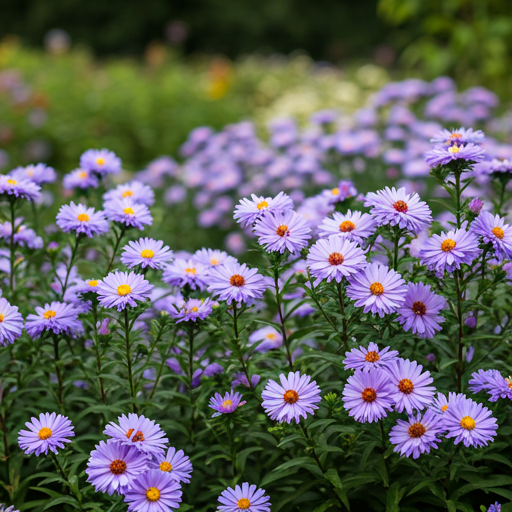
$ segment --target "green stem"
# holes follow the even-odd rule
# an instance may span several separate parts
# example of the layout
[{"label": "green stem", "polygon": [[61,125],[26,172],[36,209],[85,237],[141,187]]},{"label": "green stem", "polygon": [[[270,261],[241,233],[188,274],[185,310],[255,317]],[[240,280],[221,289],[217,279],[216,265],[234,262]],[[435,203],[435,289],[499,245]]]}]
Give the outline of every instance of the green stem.
[{"label": "green stem", "polygon": [[463,328],[462,305],[463,298],[462,293],[460,286],[460,270],[455,270],[454,273],[455,284],[457,299],[457,315],[458,323],[457,346],[458,361],[457,366],[457,388],[459,393],[463,392],[462,391],[462,385],[463,363],[463,345],[462,341],[463,337]]},{"label": "green stem", "polygon": [[281,300],[279,288],[279,273],[276,267],[274,274],[274,278],[276,298],[276,302],[278,310],[283,340],[286,349],[286,353],[288,361],[289,366],[292,371],[294,370],[292,357],[286,331],[285,325],[285,321],[283,317],[282,305]]},{"label": "green stem", "polygon": [[58,402],[61,410],[64,410],[63,389],[63,381],[61,369],[61,364],[59,352],[59,342],[58,337],[55,333],[53,337],[54,351],[54,357],[55,367],[58,383],[58,394],[57,392]]},{"label": "green stem", "polygon": [[245,362],[244,355],[242,349],[239,335],[238,322],[238,311],[237,306],[235,302],[233,302],[233,325],[235,337],[235,345],[237,349],[238,357],[244,373],[248,382],[250,389],[254,392],[255,390],[251,381],[247,366]]},{"label": "green stem", "polygon": [[104,386],[103,378],[101,376],[102,371],[100,350],[99,349],[99,338],[97,324],[98,320],[97,309],[97,305],[94,301],[93,306],[93,332],[94,342],[96,357],[96,361],[100,391],[100,396],[103,403],[107,405],[107,400],[105,391]]},{"label": "green stem", "polygon": [[60,464],[56,455],[49,450],[48,455],[50,459],[53,463],[58,473],[64,481],[76,498],[78,502],[79,510],[83,512],[82,499],[79,489],[75,492],[70,482],[67,474]]},{"label": "green stem", "polygon": [[78,250],[79,244],[82,238],[82,234],[77,234],[75,239],[75,243],[73,247],[69,264],[66,274],[64,282],[62,285],[62,300],[64,300],[64,296],[67,289],[69,278]]},{"label": "green stem", "polygon": [[125,342],[126,353],[127,363],[128,375],[130,390],[132,412],[137,413],[137,407],[135,403],[135,390],[133,376],[131,356],[130,335],[130,328],[128,312],[128,308],[125,306],[124,313],[124,320]]},{"label": "green stem", "polygon": [[342,291],[342,284],[337,282],[338,299],[340,307],[340,311],[343,318],[342,323],[342,333],[341,335],[343,343],[344,351],[348,351],[349,347],[348,346],[348,319],[347,319],[344,305],[344,301]]},{"label": "green stem", "polygon": [[112,256],[109,262],[109,264],[105,273],[106,276],[110,271],[111,270],[114,263],[115,257],[121,241],[126,231],[126,227],[124,227],[120,229],[119,233],[116,232],[116,241],[113,250]]}]

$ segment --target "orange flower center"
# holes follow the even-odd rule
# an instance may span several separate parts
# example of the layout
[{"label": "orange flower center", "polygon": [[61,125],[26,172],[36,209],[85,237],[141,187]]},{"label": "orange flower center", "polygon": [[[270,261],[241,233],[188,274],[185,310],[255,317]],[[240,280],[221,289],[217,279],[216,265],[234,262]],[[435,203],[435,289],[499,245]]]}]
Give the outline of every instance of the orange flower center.
[{"label": "orange flower center", "polygon": [[299,399],[299,396],[297,392],[293,390],[288,390],[283,394],[284,401],[290,404],[296,403]]},{"label": "orange flower center", "polygon": [[85,171],[83,171],[79,173],[79,177],[82,179],[84,179],[88,177],[88,173]]},{"label": "orange flower center", "polygon": [[402,393],[406,394],[410,394],[414,390],[414,386],[411,380],[407,379],[403,379],[398,383],[398,388]]},{"label": "orange flower center", "polygon": [[441,250],[444,252],[449,252],[453,250],[456,246],[456,242],[454,240],[450,239],[447,239],[443,241],[441,245]]},{"label": "orange flower center", "polygon": [[127,467],[126,463],[123,460],[117,459],[110,464],[110,470],[112,474],[119,475],[120,475],[126,472]]},{"label": "orange flower center", "polygon": [[494,227],[492,230],[492,232],[495,236],[501,240],[502,239],[503,239],[505,234],[502,228],[498,227]]},{"label": "orange flower center", "polygon": [[404,201],[400,200],[398,201],[396,201],[393,206],[394,208],[397,212],[405,213],[408,211],[408,207],[406,203]]},{"label": "orange flower center", "polygon": [[44,316],[44,318],[48,320],[49,319],[54,318],[56,316],[56,312],[52,310],[49,310],[45,312],[43,316]]},{"label": "orange flower center", "polygon": [[460,147],[456,145],[454,145],[450,147],[449,146],[448,151],[453,154],[460,152]]},{"label": "orange flower center", "polygon": [[371,284],[370,288],[370,292],[374,295],[379,296],[383,294],[384,292],[384,288],[382,284],[377,282],[375,282]]},{"label": "orange flower center", "polygon": [[267,202],[264,200],[257,204],[257,209],[260,210],[269,206]]},{"label": "orange flower center", "polygon": [[169,462],[165,461],[163,461],[160,465],[159,467],[161,471],[165,472],[169,472],[173,469],[171,464]]},{"label": "orange flower center", "polygon": [[123,192],[122,197],[125,198],[125,197],[129,197],[133,196],[133,192],[129,190],[127,190]]},{"label": "orange flower center", "polygon": [[362,393],[362,400],[368,403],[371,403],[375,401],[377,397],[377,395],[376,391],[372,388],[365,388]]},{"label": "orange flower center", "polygon": [[88,285],[92,287],[96,287],[98,283],[98,281],[96,280],[90,280],[89,282],[88,280]]},{"label": "orange flower center", "polygon": [[146,492],[146,496],[147,500],[151,502],[155,502],[159,500],[160,498],[160,492],[157,488],[153,487],[150,487]]},{"label": "orange flower center", "polygon": [[354,223],[352,221],[346,220],[342,222],[339,227],[340,231],[344,233],[353,231],[356,227]]},{"label": "orange flower center", "polygon": [[129,439],[131,436],[134,430],[135,429],[129,429],[126,434],[126,437]]},{"label": "orange flower center", "polygon": [[3,314],[0,314],[0,323],[2,323],[4,319],[5,318]]},{"label": "orange flower center", "polygon": [[240,287],[245,285],[245,280],[243,276],[236,274],[230,278],[230,283],[231,285],[236,287]]},{"label": "orange flower center", "polygon": [[339,195],[340,192],[339,188],[333,188],[331,191],[332,195]]},{"label": "orange flower center", "polygon": [[213,258],[210,260],[210,264],[213,266],[215,266],[219,264],[220,263],[218,259],[217,258]]},{"label": "orange flower center", "polygon": [[196,269],[194,268],[186,268],[185,271],[187,274],[191,274],[195,275],[196,273]]},{"label": "orange flower center", "polygon": [[134,436],[132,439],[132,442],[137,442],[146,440],[145,439],[143,433],[140,431],[138,431]]},{"label": "orange flower center", "polygon": [[415,301],[412,306],[411,310],[415,313],[414,314],[422,316],[426,314],[427,309],[425,304],[420,301]]},{"label": "orange flower center", "polygon": [[105,162],[104,158],[100,157],[99,157],[96,159],[96,163],[99,165],[104,165],[105,163]]},{"label": "orange flower center", "polygon": [[461,419],[460,424],[463,429],[471,431],[475,428],[476,424],[473,418],[469,417],[470,416],[466,416]]},{"label": "orange flower center", "polygon": [[286,225],[282,225],[277,228],[276,232],[280,237],[284,237],[288,232],[288,226]]},{"label": "orange flower center", "polygon": [[228,399],[229,400],[224,400],[222,404],[222,407],[228,407],[232,405],[232,401]]},{"label": "orange flower center", "polygon": [[365,356],[365,361],[368,362],[374,363],[378,361],[380,358],[378,352],[374,351],[369,351]]},{"label": "orange flower center", "polygon": [[246,498],[242,498],[238,500],[237,504],[238,508],[242,510],[245,510],[249,509],[250,505],[251,505],[249,500]]},{"label": "orange flower center", "polygon": [[423,436],[426,432],[426,429],[424,425],[418,422],[411,425],[408,430],[409,436],[412,438],[419,438]]},{"label": "orange flower center", "polygon": [[442,412],[445,412],[448,408],[448,404],[447,406],[446,404],[441,407]]},{"label": "orange flower center", "polygon": [[82,213],[77,216],[77,220],[79,220],[81,222],[87,221],[89,220],[89,216],[87,214],[83,213]]},{"label": "orange flower center", "polygon": [[331,253],[328,259],[329,263],[334,266],[340,265],[344,262],[344,258],[340,253],[336,252],[332,253]]},{"label": "orange flower center", "polygon": [[42,440],[46,440],[50,438],[52,435],[52,430],[46,427],[44,427],[40,429],[38,433],[38,437]]}]

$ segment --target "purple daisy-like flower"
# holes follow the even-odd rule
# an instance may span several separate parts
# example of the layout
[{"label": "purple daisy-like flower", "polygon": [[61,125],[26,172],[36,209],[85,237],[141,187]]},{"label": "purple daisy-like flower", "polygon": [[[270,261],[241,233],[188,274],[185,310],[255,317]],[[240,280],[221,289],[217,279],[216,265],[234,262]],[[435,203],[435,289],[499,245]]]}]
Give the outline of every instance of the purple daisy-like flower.
[{"label": "purple daisy-like flower", "polygon": [[215,267],[219,265],[223,265],[227,263],[236,263],[237,259],[229,255],[224,251],[213,249],[202,248],[194,253],[193,258],[194,261],[198,262],[208,269]]},{"label": "purple daisy-like flower", "polygon": [[408,194],[405,188],[398,189],[386,187],[386,188],[375,193],[370,192],[366,195],[365,207],[372,207],[371,214],[375,221],[379,225],[386,225],[397,226],[402,229],[406,229],[416,234],[422,230],[429,227],[432,221],[432,213],[426,202],[422,201],[417,193]]},{"label": "purple daisy-like flower", "polygon": [[409,282],[407,285],[407,292],[405,297],[405,301],[398,310],[398,320],[404,327],[404,331],[410,331],[422,338],[430,338],[434,337],[437,331],[441,330],[439,323],[444,322],[444,318],[438,314],[441,310],[445,308],[447,303],[445,298],[432,292],[430,285],[426,285],[422,283],[413,283]]},{"label": "purple daisy-like flower", "polygon": [[91,453],[87,465],[86,473],[88,477],[87,481],[91,483],[97,492],[107,492],[110,496],[115,492],[122,494],[128,489],[128,486],[143,473],[148,470],[148,458],[133,446],[129,446],[110,440],[106,441],[108,442],[101,441]]},{"label": "purple daisy-like flower", "polygon": [[265,495],[265,490],[256,488],[256,485],[251,485],[246,482],[241,485],[243,486],[236,485],[235,489],[229,488],[222,492],[218,500],[222,504],[218,506],[217,510],[223,512],[238,512],[242,511],[253,512],[270,512],[271,503],[269,501],[269,497]]},{"label": "purple daisy-like flower", "polygon": [[123,199],[115,199],[105,202],[104,207],[105,213],[108,219],[119,223],[126,227],[133,227],[140,230],[143,230],[145,225],[151,225],[153,220],[150,212],[146,204],[136,203],[130,198],[128,197]]},{"label": "purple daisy-like flower", "polygon": [[439,145],[428,151],[425,154],[426,161],[429,166],[434,167],[441,165],[445,165],[453,161],[462,160],[469,162],[481,162],[485,157],[485,151],[482,146],[473,144],[472,143],[464,144],[453,141],[450,145]]},{"label": "purple daisy-like flower", "polygon": [[79,168],[72,171],[64,176],[63,181],[63,187],[68,190],[75,188],[85,189],[90,188],[97,188],[99,184],[98,177],[91,171],[84,169]]},{"label": "purple daisy-like flower", "polygon": [[41,187],[32,181],[24,179],[14,179],[13,177],[6,175],[0,175],[0,196],[3,195],[12,196],[16,198],[20,198],[32,201],[39,199]]},{"label": "purple daisy-like flower", "polygon": [[326,239],[319,239],[311,248],[307,257],[307,264],[310,270],[311,275],[316,278],[314,285],[317,286],[323,279],[330,283],[333,279],[337,282],[340,283],[344,277],[348,277],[355,274],[366,266],[367,262],[363,251],[356,243],[344,238],[334,235]]},{"label": "purple daisy-like flower", "polygon": [[431,448],[436,449],[438,444],[442,440],[438,437],[443,431],[442,425],[437,414],[433,411],[429,409],[424,413],[423,418],[421,412],[414,415],[410,415],[407,421],[398,419],[396,425],[390,430],[390,440],[391,444],[395,445],[394,451],[408,457],[412,455],[415,460],[423,453],[429,453]]},{"label": "purple daisy-like flower", "polygon": [[0,504],[0,512],[21,512],[13,506],[10,506],[6,508],[6,506],[2,504]]},{"label": "purple daisy-like flower", "polygon": [[137,241],[131,241],[123,248],[123,252],[121,256],[121,261],[128,269],[139,265],[143,268],[149,267],[158,270],[163,268],[165,264],[173,259],[173,253],[168,246],[163,247],[163,241],[157,241],[151,238],[141,238]]},{"label": "purple daisy-like flower", "polygon": [[187,302],[183,301],[178,305],[179,309],[169,308],[169,313],[171,317],[175,319],[177,324],[183,321],[191,321],[195,322],[198,320],[202,320],[208,317],[212,312],[212,301],[208,298],[204,299],[189,299]]},{"label": "purple daisy-like flower", "polygon": [[160,425],[142,415],[138,416],[139,415],[132,413],[118,417],[118,424],[114,422],[110,422],[106,427],[103,433],[111,438],[115,441],[124,445],[136,447],[140,451],[152,456],[162,456],[169,440],[165,437],[166,433],[161,430]]},{"label": "purple daisy-like flower", "polygon": [[451,130],[443,129],[436,133],[430,140],[431,143],[450,145],[454,141],[466,144],[468,143],[479,144],[483,143],[485,136],[481,130],[474,130],[471,128],[468,129],[462,127]]},{"label": "purple daisy-like flower", "polygon": [[512,399],[512,380],[510,377],[506,378],[502,376],[500,372],[496,370],[489,370],[485,371],[481,369],[477,372],[472,373],[471,378],[469,381],[469,389],[474,393],[484,390],[490,395],[489,401],[495,402],[500,398],[505,398]]},{"label": "purple daisy-like flower", "polygon": [[238,303],[244,302],[249,305],[255,300],[260,299],[267,288],[273,284],[271,279],[258,274],[258,269],[251,269],[244,264],[235,263],[227,263],[227,264],[213,268],[209,273],[208,279],[209,283],[208,289],[214,296],[230,304],[234,301]]},{"label": "purple daisy-like flower", "polygon": [[293,202],[288,195],[281,191],[275,198],[251,195],[251,199],[244,198],[240,200],[240,204],[235,207],[234,219],[244,227],[250,226],[267,213],[283,213],[293,209]]},{"label": "purple daisy-like flower", "polygon": [[487,512],[501,512],[501,504],[498,503],[500,502],[496,502],[493,504],[491,504],[487,510]]},{"label": "purple daisy-like flower", "polygon": [[348,210],[346,214],[338,212],[334,212],[332,218],[325,218],[318,228],[320,237],[325,238],[334,235],[346,238],[361,244],[370,236],[375,232],[376,224],[372,216],[366,213],[362,213],[359,211],[354,211]]},{"label": "purple daisy-like flower", "polygon": [[269,350],[279,348],[282,344],[283,338],[281,333],[277,331],[273,326],[267,326],[257,330],[250,335],[248,340],[250,346],[259,342],[259,343],[255,350],[261,352],[265,352]]},{"label": "purple daisy-like flower", "polygon": [[128,504],[128,511],[141,512],[170,512],[173,510],[178,509],[182,494],[180,483],[158,469],[152,469],[135,479],[131,486],[125,493],[125,500]]},{"label": "purple daisy-like flower", "polygon": [[378,314],[382,319],[385,314],[390,314],[394,312],[401,306],[404,301],[407,288],[404,281],[399,274],[392,269],[377,263],[373,263],[366,266],[364,270],[348,278],[349,284],[346,290],[348,297],[355,301],[355,307],[364,307],[364,313]]},{"label": "purple daisy-like flower", "polygon": [[7,346],[7,344],[11,344],[22,335],[23,324],[23,317],[18,311],[18,307],[10,305],[6,298],[0,298],[0,346]]},{"label": "purple daisy-like flower", "polygon": [[433,401],[435,390],[434,386],[429,386],[433,381],[429,371],[422,372],[423,366],[414,361],[405,360],[400,358],[391,364],[387,371],[389,372],[389,378],[393,388],[393,393],[392,397],[395,403],[395,408],[399,413],[405,409],[408,414],[412,414],[414,409],[422,410]]},{"label": "purple daisy-like flower", "polygon": [[344,408],[349,411],[349,415],[359,422],[370,422],[377,421],[387,416],[386,411],[392,411],[394,402],[392,397],[393,393],[393,389],[389,381],[389,375],[385,370],[378,368],[367,371],[361,370],[356,370],[354,374],[348,378],[347,383],[343,390],[343,396]]},{"label": "purple daisy-like flower", "polygon": [[210,400],[209,407],[213,409],[217,412],[212,415],[212,417],[216,417],[222,414],[228,414],[233,412],[239,407],[245,404],[245,401],[241,401],[242,395],[237,392],[231,391],[225,393],[224,397],[218,393],[215,393],[214,397],[211,397]]},{"label": "purple daisy-like flower", "polygon": [[266,248],[266,252],[278,252],[283,253],[286,249],[291,253],[296,253],[308,245],[307,240],[311,239],[310,229],[304,217],[291,210],[284,213],[275,213],[267,215],[257,221],[255,225],[254,232],[259,238],[258,243]]},{"label": "purple daisy-like flower", "polygon": [[444,414],[449,407],[450,403],[457,397],[457,394],[453,392],[449,392],[448,398],[442,393],[438,392],[431,405],[429,406],[430,410],[434,411],[436,414],[440,415]]},{"label": "purple daisy-like flower", "polygon": [[104,307],[111,308],[116,307],[118,311],[124,310],[127,306],[136,307],[138,301],[143,301],[148,298],[153,287],[143,276],[134,272],[123,272],[117,271],[114,273],[110,273],[101,281],[97,285],[96,290],[100,304]]},{"label": "purple daisy-like flower", "polygon": [[343,362],[345,369],[352,369],[368,371],[380,368],[388,368],[392,362],[397,359],[399,352],[394,350],[390,350],[389,346],[381,350],[376,343],[370,342],[367,349],[361,345],[358,349],[354,348],[349,352],[345,352],[346,358]]},{"label": "purple daisy-like flower", "polygon": [[189,457],[184,454],[183,450],[177,450],[173,447],[168,448],[167,455],[158,457],[149,462],[150,464],[161,471],[168,474],[172,479],[178,482],[190,483],[191,474],[193,470],[193,467]]},{"label": "purple daisy-like flower", "polygon": [[315,409],[319,409],[316,403],[321,402],[320,389],[314,380],[311,383],[311,377],[307,375],[301,375],[298,371],[294,373],[290,371],[287,378],[284,374],[279,375],[280,384],[273,380],[269,380],[262,394],[263,401],[262,405],[266,412],[272,420],[291,423],[294,419],[298,425],[301,416],[306,419],[308,413],[313,415]]},{"label": "purple daisy-like flower", "polygon": [[89,149],[82,154],[80,158],[80,168],[97,173],[98,175],[103,176],[110,174],[116,174],[120,172],[121,168],[121,160],[113,152],[106,149],[97,150],[93,149]]},{"label": "purple daisy-like flower", "polygon": [[30,430],[21,430],[19,433],[18,442],[21,449],[28,455],[34,453],[37,457],[42,453],[47,454],[49,449],[54,453],[58,453],[57,448],[64,449],[66,443],[72,442],[67,438],[74,437],[73,426],[68,418],[59,414],[54,413],[41,413],[38,418],[32,417],[30,422],[26,422],[25,425]]},{"label": "purple daisy-like flower", "polygon": [[114,189],[109,191],[104,194],[103,199],[106,202],[117,199],[121,200],[128,197],[136,203],[144,204],[149,207],[153,205],[155,201],[154,191],[148,186],[137,180],[131,181],[131,182],[119,185]]},{"label": "purple daisy-like flower", "polygon": [[492,412],[481,404],[477,403],[461,394],[451,401],[448,408],[443,416],[443,424],[447,431],[446,437],[449,438],[455,437],[455,445],[462,441],[465,447],[473,446],[474,447],[487,446],[488,442],[492,442],[498,427],[496,418],[492,417]]},{"label": "purple daisy-like flower", "polygon": [[471,264],[475,258],[479,255],[478,241],[475,236],[471,231],[466,231],[466,224],[464,223],[461,229],[452,230],[447,233],[443,232],[439,235],[435,234],[425,242],[420,252],[421,264],[425,265],[431,270],[441,274],[446,270],[452,272],[463,264]]},{"label": "purple daisy-like flower", "polygon": [[163,274],[162,279],[165,283],[182,288],[187,285],[193,290],[204,290],[207,285],[207,274],[205,266],[191,259],[186,260],[184,259],[176,258],[173,263],[166,266]]},{"label": "purple daisy-like flower", "polygon": [[512,259],[512,226],[505,224],[505,219],[497,215],[493,215],[487,211],[482,211],[470,226],[470,231],[476,235],[482,237],[484,243],[491,243],[498,261],[500,262],[504,259]]},{"label": "purple daisy-like flower", "polygon": [[57,177],[55,170],[43,163],[36,164],[32,164],[25,167],[19,167],[11,171],[10,175],[17,180],[30,180],[37,184],[50,183],[54,182]]},{"label": "purple daisy-like flower", "polygon": [[56,334],[66,334],[75,337],[84,330],[82,324],[78,318],[78,311],[74,305],[54,301],[50,304],[45,304],[44,308],[40,307],[35,308],[37,314],[29,314],[26,319],[25,329],[31,338],[38,338],[45,330],[50,331]]},{"label": "purple daisy-like flower", "polygon": [[76,204],[72,201],[70,204],[61,206],[56,218],[58,226],[66,233],[73,231],[79,234],[84,234],[91,238],[96,235],[108,232],[109,228],[109,224],[103,211],[97,211],[92,207],[88,207],[82,204]]}]

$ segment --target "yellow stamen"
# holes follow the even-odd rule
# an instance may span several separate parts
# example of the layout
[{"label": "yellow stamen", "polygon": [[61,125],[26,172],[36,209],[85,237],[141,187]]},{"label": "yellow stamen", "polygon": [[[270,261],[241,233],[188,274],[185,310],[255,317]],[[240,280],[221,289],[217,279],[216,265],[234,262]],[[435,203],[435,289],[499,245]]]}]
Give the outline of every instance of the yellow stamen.
[{"label": "yellow stamen", "polygon": [[123,210],[124,214],[130,215],[134,215],[134,210],[130,207],[128,207]]},{"label": "yellow stamen", "polygon": [[276,338],[276,334],[274,333],[270,333],[266,335],[267,338],[271,340],[272,340]]},{"label": "yellow stamen", "polygon": [[52,430],[46,427],[43,427],[43,428],[39,430],[38,435],[41,440],[45,440],[49,439],[52,435]]},{"label": "yellow stamen", "polygon": [[84,179],[88,177],[88,173],[85,171],[83,171],[79,173],[79,177],[82,179]]},{"label": "yellow stamen", "polygon": [[198,307],[192,307],[190,311],[192,312],[196,312],[198,311]]},{"label": "yellow stamen", "polygon": [[4,315],[2,314],[0,314],[0,323],[2,323],[4,319]]},{"label": "yellow stamen", "polygon": [[187,274],[191,274],[195,275],[196,273],[196,269],[194,268],[186,268],[185,271]]},{"label": "yellow stamen", "polygon": [[141,257],[148,259],[152,258],[154,257],[154,253],[153,251],[148,249],[144,249],[141,253]]},{"label": "yellow stamen", "polygon": [[7,182],[9,185],[16,185],[17,183],[17,181],[13,179],[8,179]]},{"label": "yellow stamen", "polygon": [[461,419],[460,424],[463,429],[468,430],[472,430],[475,428],[476,424],[473,418],[469,417],[470,416],[466,416]]},{"label": "yellow stamen", "polygon": [[238,500],[237,504],[238,508],[242,510],[245,510],[249,509],[250,505],[251,505],[249,500],[246,498],[242,498]]},{"label": "yellow stamen", "polygon": [[53,318],[56,316],[56,312],[52,310],[49,310],[45,312],[43,316],[44,316],[44,318],[48,320],[48,319]]},{"label": "yellow stamen", "polygon": [[332,195],[339,195],[340,192],[339,188],[333,188],[331,191]]},{"label": "yellow stamen", "polygon": [[153,487],[150,487],[146,492],[146,496],[148,501],[153,502],[157,502],[160,498],[160,492],[157,488]]},{"label": "yellow stamen", "polygon": [[267,202],[263,200],[259,204],[258,202],[257,209],[260,210],[264,208],[267,208],[269,206]]},{"label": "yellow stamen", "polygon": [[346,220],[341,223],[339,227],[340,231],[344,233],[353,231],[356,227],[354,223],[352,221]]},{"label": "yellow stamen", "polygon": [[455,145],[448,148],[448,151],[453,154],[456,153],[460,152],[460,147],[456,145]]},{"label": "yellow stamen", "polygon": [[492,230],[492,232],[495,236],[501,240],[502,239],[503,239],[505,234],[502,228],[498,227],[494,227]]},{"label": "yellow stamen", "polygon": [[418,422],[416,422],[409,427],[408,432],[410,437],[413,438],[419,438],[421,437],[426,433],[426,429],[424,425]]},{"label": "yellow stamen", "polygon": [[227,407],[232,405],[232,401],[228,399],[228,400],[223,401],[222,406],[223,407]]},{"label": "yellow stamen", "polygon": [[100,165],[104,165],[105,163],[105,162],[104,158],[100,157],[99,156],[96,160],[96,164]]},{"label": "yellow stamen", "polygon": [[299,397],[298,393],[294,390],[288,390],[283,394],[284,401],[290,404],[296,403],[299,399]]},{"label": "yellow stamen", "polygon": [[89,282],[88,280],[88,285],[92,287],[96,287],[98,283],[98,281],[96,280],[90,280]]},{"label": "yellow stamen", "polygon": [[123,284],[117,288],[117,294],[120,296],[125,296],[131,292],[131,288],[129,285]]},{"label": "yellow stamen", "polygon": [[414,386],[411,380],[409,379],[403,379],[399,382],[398,387],[399,391],[400,391],[405,394],[410,394],[414,391]]},{"label": "yellow stamen", "polygon": [[379,296],[383,294],[384,293],[384,289],[382,284],[377,282],[375,282],[371,284],[370,288],[370,292],[374,295]]},{"label": "yellow stamen", "polygon": [[365,361],[368,362],[374,363],[378,361],[380,358],[378,352],[374,351],[369,351],[365,356]]},{"label": "yellow stamen", "polygon": [[78,215],[77,218],[80,222],[88,221],[89,220],[89,216],[87,214],[83,213],[82,213]]},{"label": "yellow stamen", "polygon": [[446,404],[441,407],[442,412],[445,412],[448,408],[448,404],[447,406]]},{"label": "yellow stamen", "polygon": [[159,467],[161,471],[165,472],[169,472],[173,469],[171,464],[169,462],[165,461],[163,461],[160,465]]},{"label": "yellow stamen", "polygon": [[281,237],[283,237],[287,234],[288,230],[288,226],[286,225],[281,225],[277,228],[276,233]]},{"label": "yellow stamen", "polygon": [[219,260],[215,258],[213,258],[210,260],[210,264],[213,266],[215,266],[219,264]]},{"label": "yellow stamen", "polygon": [[441,245],[441,250],[444,252],[449,252],[453,250],[456,246],[456,242],[454,240],[450,239],[447,239],[443,241]]},{"label": "yellow stamen", "polygon": [[133,196],[133,192],[129,190],[125,190],[127,191],[123,192],[122,196],[123,198],[128,197],[129,197]]},{"label": "yellow stamen", "polygon": [[375,401],[377,397],[377,395],[376,391],[372,388],[365,388],[362,393],[362,400],[368,403],[371,403]]}]

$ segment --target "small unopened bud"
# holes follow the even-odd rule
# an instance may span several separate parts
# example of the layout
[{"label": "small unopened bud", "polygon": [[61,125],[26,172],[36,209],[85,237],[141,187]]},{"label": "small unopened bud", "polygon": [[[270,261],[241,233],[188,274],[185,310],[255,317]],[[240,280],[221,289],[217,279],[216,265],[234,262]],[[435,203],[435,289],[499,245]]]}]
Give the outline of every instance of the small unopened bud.
[{"label": "small unopened bud", "polygon": [[477,215],[481,212],[484,202],[478,198],[473,198],[469,204],[468,206],[471,212]]},{"label": "small unopened bud", "polygon": [[100,322],[97,322],[98,334],[101,335],[106,335],[110,334],[110,332],[108,328],[109,320],[109,318],[105,318],[101,323],[100,325]]}]

